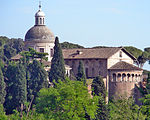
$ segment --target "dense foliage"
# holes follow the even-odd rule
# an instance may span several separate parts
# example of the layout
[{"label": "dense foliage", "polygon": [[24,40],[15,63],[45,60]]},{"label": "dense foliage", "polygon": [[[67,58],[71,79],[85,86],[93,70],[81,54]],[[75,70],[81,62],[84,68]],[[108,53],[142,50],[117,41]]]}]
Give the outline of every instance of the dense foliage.
[{"label": "dense foliage", "polygon": [[98,107],[96,117],[97,120],[108,120],[108,112],[106,102],[106,90],[103,79],[101,76],[97,76],[96,79],[95,77],[92,83],[92,87],[91,85],[92,89],[92,95],[93,95],[96,96],[94,95],[100,96],[99,99]]},{"label": "dense foliage", "polygon": [[76,79],[79,81],[81,81],[85,84],[83,85],[86,85],[86,77],[85,73],[84,69],[85,71],[83,64],[83,62],[81,61],[79,61],[78,71]]},{"label": "dense foliage", "polygon": [[30,75],[28,82],[28,99],[31,100],[32,98],[33,95],[35,99],[37,96],[37,94],[41,88],[46,88],[48,87],[47,74],[47,73],[44,68],[41,64],[41,63],[36,60],[33,60],[33,62],[29,64],[29,68],[28,66],[29,72],[29,77]]},{"label": "dense foliage", "polygon": [[46,119],[63,120],[78,120],[80,119],[85,120],[85,118],[86,112],[90,117],[91,119],[95,117],[95,113],[97,108],[98,98],[97,96],[91,98],[86,86],[84,86],[82,82],[78,81],[72,81],[68,79],[67,78],[66,82],[58,81],[60,82],[55,84],[57,85],[55,87],[51,87],[47,89],[43,89],[40,91],[36,106],[38,112],[44,114]]},{"label": "dense foliage", "polygon": [[62,42],[64,43],[60,43],[62,49],[67,49],[80,48],[84,48],[84,47],[80,45],[67,42]]},{"label": "dense foliage", "polygon": [[113,100],[109,102],[109,120],[145,120],[146,117],[142,113],[139,106],[134,104],[134,103],[133,99],[129,98],[130,99],[127,99],[123,97],[118,99],[113,99]]},{"label": "dense foliage", "polygon": [[5,100],[6,92],[5,87],[6,89],[6,83],[5,85],[3,73],[0,66],[0,104],[3,104]]},{"label": "dense foliage", "polygon": [[50,82],[53,82],[55,80],[57,83],[59,79],[60,80],[64,81],[65,79],[65,69],[63,56],[60,44],[59,45],[59,41],[58,37],[56,37],[55,42],[54,50],[54,54],[51,63],[52,61],[51,68],[49,74],[49,78]]},{"label": "dense foliage", "polygon": [[24,43],[22,39],[19,38],[17,39],[12,38],[10,39],[6,37],[0,36],[0,58],[2,58],[4,62],[5,61],[7,64],[8,62],[10,59],[10,58],[14,56],[22,51],[24,47]]}]

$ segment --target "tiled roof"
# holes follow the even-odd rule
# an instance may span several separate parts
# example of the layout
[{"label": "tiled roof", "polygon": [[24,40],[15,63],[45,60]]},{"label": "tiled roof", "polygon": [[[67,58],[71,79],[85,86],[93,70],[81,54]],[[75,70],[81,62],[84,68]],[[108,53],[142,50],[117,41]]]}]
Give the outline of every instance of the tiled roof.
[{"label": "tiled roof", "polygon": [[142,69],[138,67],[131,64],[127,63],[123,61],[117,63],[116,64],[109,68],[109,70],[142,70]]},{"label": "tiled roof", "polygon": [[115,53],[121,49],[123,48],[120,47],[108,47],[104,48],[89,48],[73,49],[64,49],[62,50],[63,52],[64,59],[83,59],[87,58],[85,59],[92,58],[101,58],[105,59],[110,57]]}]

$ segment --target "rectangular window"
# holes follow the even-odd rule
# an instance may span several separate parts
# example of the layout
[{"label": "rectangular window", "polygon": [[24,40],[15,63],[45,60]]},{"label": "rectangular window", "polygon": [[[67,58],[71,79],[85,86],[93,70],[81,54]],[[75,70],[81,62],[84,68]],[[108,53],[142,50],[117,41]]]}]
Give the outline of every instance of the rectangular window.
[{"label": "rectangular window", "polygon": [[53,49],[50,49],[51,58],[52,57],[53,57],[54,52]]},{"label": "rectangular window", "polygon": [[44,53],[44,48],[40,48],[40,52],[43,53]]}]

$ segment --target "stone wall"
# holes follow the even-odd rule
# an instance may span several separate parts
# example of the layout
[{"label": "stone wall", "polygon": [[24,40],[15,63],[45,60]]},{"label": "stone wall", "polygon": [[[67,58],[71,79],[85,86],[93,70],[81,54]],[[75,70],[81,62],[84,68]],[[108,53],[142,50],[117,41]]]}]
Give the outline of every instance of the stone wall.
[{"label": "stone wall", "polygon": [[[105,59],[82,59],[84,66],[85,70],[85,71],[87,78],[93,78],[100,75],[103,77],[106,77],[107,75],[107,60]],[[65,59],[65,64],[70,66],[71,67],[74,74],[76,75],[78,71],[79,62],[81,59]]]}]

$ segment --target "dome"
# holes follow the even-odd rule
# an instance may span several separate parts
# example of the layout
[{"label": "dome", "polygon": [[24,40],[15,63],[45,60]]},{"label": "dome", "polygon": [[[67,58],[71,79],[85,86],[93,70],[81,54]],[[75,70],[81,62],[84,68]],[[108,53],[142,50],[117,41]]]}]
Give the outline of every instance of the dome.
[{"label": "dome", "polygon": [[35,17],[44,17],[45,15],[45,13],[40,10],[35,14]]},{"label": "dome", "polygon": [[55,37],[54,36],[52,32],[44,25],[39,26],[41,25],[36,26],[35,24],[35,26],[28,30],[25,36],[25,41],[36,42],[42,43],[47,42],[54,42]]}]

